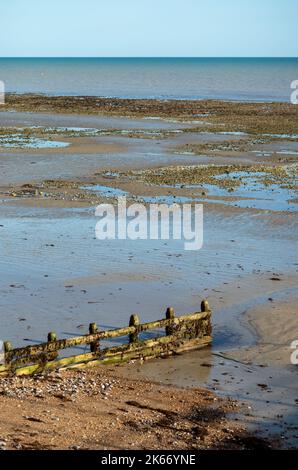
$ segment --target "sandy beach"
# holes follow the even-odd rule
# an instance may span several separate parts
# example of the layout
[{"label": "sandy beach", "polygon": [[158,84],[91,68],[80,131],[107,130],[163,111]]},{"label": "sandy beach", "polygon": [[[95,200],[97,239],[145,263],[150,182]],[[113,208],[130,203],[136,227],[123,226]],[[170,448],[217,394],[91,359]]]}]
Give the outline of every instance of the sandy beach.
[{"label": "sandy beach", "polygon": [[[1,339],[11,341],[14,347],[41,342],[51,330],[61,338],[86,333],[89,322],[96,321],[102,330],[126,325],[130,314],[138,312],[144,322],[160,318],[169,305],[180,315],[196,310],[202,298],[207,298],[212,309],[213,347],[170,358],[130,364],[105,371],[72,372],[43,379],[13,379],[12,390],[24,387],[27,392],[8,394],[4,379],[0,379],[0,406],[3,411],[0,423],[0,439],[7,448],[126,448],[134,443],[135,448],[252,448],[263,446],[294,448],[298,443],[297,400],[297,365],[290,364],[291,342],[298,340],[297,321],[298,272],[297,253],[298,163],[298,108],[286,103],[254,103],[219,101],[174,101],[109,99],[90,97],[49,97],[30,94],[8,96],[7,103],[0,110],[0,214],[1,256],[0,305]],[[154,203],[199,202],[204,204],[204,247],[196,253],[185,251],[180,240],[109,240],[102,242],[95,239],[95,206],[102,202],[116,203],[118,195],[125,195],[130,202]],[[87,397],[83,384],[75,402],[64,396],[47,396],[47,387],[52,381],[66,384],[77,381],[96,382],[96,390],[109,381],[114,384],[107,400],[99,392]],[[85,413],[92,424],[100,415],[102,423],[96,431],[82,429]],[[206,421],[210,427],[205,437],[205,417],[192,415],[193,409],[208,410]],[[73,433],[66,431],[68,421],[77,423]],[[220,404],[220,411],[213,411],[213,401]],[[12,419],[14,408],[20,408],[20,413]],[[119,434],[126,436],[119,445]],[[103,435],[98,442],[93,435]]]}]

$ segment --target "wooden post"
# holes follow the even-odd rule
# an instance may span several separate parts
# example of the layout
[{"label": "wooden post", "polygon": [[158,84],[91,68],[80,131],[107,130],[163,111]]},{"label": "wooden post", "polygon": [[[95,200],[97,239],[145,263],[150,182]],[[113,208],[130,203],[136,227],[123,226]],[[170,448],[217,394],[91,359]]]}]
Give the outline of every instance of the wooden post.
[{"label": "wooden post", "polygon": [[[129,325],[130,326],[134,326],[138,327],[140,324],[140,320],[138,315],[136,314],[131,315]],[[129,336],[129,344],[138,342],[139,339],[139,335],[137,331],[135,333],[131,333]]]},{"label": "wooden post", "polygon": [[210,311],[210,309],[209,304],[207,300],[203,300],[201,303],[201,312],[205,312]]},{"label": "wooden post", "polygon": [[[166,311],[166,319],[174,319],[175,315],[175,312],[173,307],[168,307]],[[166,326],[165,331],[166,335],[170,335],[173,334],[174,329],[172,325],[170,326]]]},{"label": "wooden post", "polygon": [[3,343],[4,349],[4,358],[5,364],[9,364],[11,362],[11,358],[9,356],[9,352],[12,351],[12,343],[8,341],[6,341]]},{"label": "wooden post", "polygon": [[[99,346],[99,342],[97,341],[90,343],[90,351],[94,353],[98,352],[100,348]],[[97,324],[94,322],[89,324],[89,334],[94,334],[98,332]]]},{"label": "wooden post", "polygon": [[[175,309],[174,311],[173,307],[168,307],[166,311],[166,319],[169,320],[173,320],[171,319],[175,318]],[[174,332],[174,326],[170,325],[171,326],[166,326],[166,335],[172,335]]]},{"label": "wooden post", "polygon": [[[46,360],[50,361],[55,360],[58,356],[58,352],[56,351],[55,351],[48,353],[46,356]],[[55,342],[57,340],[57,336],[55,332],[49,332],[47,336],[47,341],[51,343],[51,342]]]},{"label": "wooden post", "polygon": [[48,335],[47,340],[48,338],[48,342],[52,342],[57,340],[57,336],[55,332],[49,332]]}]

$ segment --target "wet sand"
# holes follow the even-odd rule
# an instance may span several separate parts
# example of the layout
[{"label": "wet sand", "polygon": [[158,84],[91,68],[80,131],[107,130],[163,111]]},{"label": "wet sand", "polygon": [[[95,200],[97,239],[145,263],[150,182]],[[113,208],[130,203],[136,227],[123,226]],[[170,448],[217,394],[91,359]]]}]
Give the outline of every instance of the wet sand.
[{"label": "wet sand", "polygon": [[[175,113],[173,104],[149,104],[146,112],[133,112],[131,102],[125,109],[120,102],[123,117],[104,115],[85,115],[86,110],[62,107],[58,114],[33,112],[5,111],[0,113],[1,132],[15,132],[16,127],[26,127],[34,137],[49,139],[46,131],[36,131],[32,126],[74,127],[82,130],[52,132],[49,138],[70,143],[67,148],[49,149],[0,148],[0,171],[1,259],[0,304],[1,338],[11,340],[15,346],[43,341],[48,331],[55,330],[59,337],[86,333],[89,322],[96,321],[101,328],[126,325],[131,313],[139,313],[143,321],[162,318],[167,306],[172,305],[180,315],[197,309],[202,298],[208,298],[213,312],[214,340],[212,348],[172,358],[118,368],[126,376],[154,379],[166,384],[190,387],[208,387],[224,397],[231,396],[245,404],[247,411],[238,417],[245,427],[273,439],[280,438],[285,447],[297,446],[297,366],[290,364],[290,343],[297,338],[297,265],[294,255],[297,249],[297,186],[295,168],[298,158],[298,139],[262,136],[266,133],[295,133],[294,124],[285,127],[293,107],[279,106],[280,120],[274,115],[277,105],[263,113],[261,104],[251,104],[240,132],[252,131],[251,112],[259,113],[258,128],[253,130],[259,135],[237,135],[235,104],[226,122],[228,104],[202,103],[195,105],[214,115],[210,133],[194,122],[194,104],[178,103]],[[130,200],[177,202],[185,200],[204,202],[204,247],[196,253],[184,251],[182,241],[99,241],[95,239],[94,206],[102,201],[114,201],[118,190],[125,191]],[[87,126],[103,133],[99,135],[83,135]],[[190,181],[185,170],[190,166],[191,175],[197,174],[195,181]],[[168,168],[173,168],[173,179],[165,182],[164,175],[170,175]],[[155,110],[157,119],[143,119]],[[208,165],[202,179],[201,164]]]},{"label": "wet sand", "polygon": [[250,348],[244,348],[237,351],[231,351],[231,356],[250,362],[255,362],[261,357],[266,364],[288,367],[289,363],[289,359],[293,351],[291,344],[293,341],[293,331],[295,331],[297,326],[297,314],[296,312],[298,299],[295,291],[289,296],[276,296],[270,297],[269,305],[261,305],[253,309],[249,309],[246,313],[246,320],[249,324],[256,332],[258,338],[255,346]]}]

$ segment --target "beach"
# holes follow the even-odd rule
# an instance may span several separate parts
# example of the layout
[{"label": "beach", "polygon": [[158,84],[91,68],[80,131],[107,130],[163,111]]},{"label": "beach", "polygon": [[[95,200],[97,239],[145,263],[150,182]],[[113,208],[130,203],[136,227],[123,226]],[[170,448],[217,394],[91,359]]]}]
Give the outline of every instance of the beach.
[{"label": "beach", "polygon": [[[64,439],[62,448],[116,448],[117,432],[108,441],[108,430],[112,422],[120,434],[133,421],[122,449],[135,443],[135,448],[158,448],[160,436],[153,428],[156,420],[174,411],[181,395],[183,402],[177,425],[188,428],[177,440],[166,422],[161,434],[166,448],[247,448],[247,435],[260,438],[256,445],[291,448],[298,444],[297,401],[297,365],[291,364],[291,343],[298,339],[297,325],[298,265],[296,257],[298,192],[297,175],[298,149],[298,107],[286,102],[256,102],[208,100],[174,100],[103,98],[92,96],[52,96],[32,94],[9,94],[0,111],[0,214],[1,255],[0,306],[1,339],[11,341],[14,347],[41,342],[49,331],[55,331],[60,338],[86,333],[90,322],[96,321],[102,330],[126,325],[130,314],[138,313],[144,322],[162,318],[167,307],[172,306],[179,316],[197,310],[202,299],[207,298],[212,310],[213,342],[211,347],[165,359],[130,363],[109,371],[84,372],[86,381],[96,380],[99,388],[102,382],[116,380],[115,401],[105,422],[107,436],[97,443],[88,431],[82,445],[80,428]],[[117,204],[118,195],[141,204],[199,202],[204,206],[204,245],[198,252],[185,251],[181,240],[95,240],[95,207],[101,203]],[[8,414],[0,422],[0,437],[10,448],[59,448],[59,442],[45,431],[39,436],[39,427],[64,434],[68,420],[76,421],[75,404],[64,397],[49,397],[43,384],[40,398],[33,392],[18,397],[0,393],[0,404]],[[208,400],[223,403],[223,421],[208,421],[213,439],[194,434],[192,420],[180,422],[195,407],[210,407]],[[89,396],[85,404],[83,391],[78,398],[83,415],[87,406],[91,417],[105,415],[109,413],[104,397]],[[143,422],[133,412],[135,405],[127,405],[127,401],[137,401],[146,415]],[[52,380],[62,381],[83,374],[78,371]],[[10,424],[12,410],[19,406],[21,414]],[[60,421],[44,416],[47,406]],[[131,395],[120,398],[127,381]],[[149,438],[147,443],[137,437],[138,429]],[[168,393],[174,394],[171,404],[167,404]],[[10,436],[20,432],[19,441]],[[195,427],[203,424],[196,417]]]}]

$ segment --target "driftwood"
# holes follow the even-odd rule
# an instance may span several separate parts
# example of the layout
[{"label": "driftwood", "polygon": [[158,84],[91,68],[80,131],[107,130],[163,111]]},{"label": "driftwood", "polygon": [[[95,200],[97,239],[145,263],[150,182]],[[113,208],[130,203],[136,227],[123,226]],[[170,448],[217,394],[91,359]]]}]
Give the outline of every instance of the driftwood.
[{"label": "driftwood", "polygon": [[[173,307],[166,310],[166,319],[141,324],[138,315],[131,315],[128,327],[105,331],[99,331],[95,322],[89,325],[89,334],[65,339],[57,339],[55,332],[50,332],[47,337],[48,341],[44,343],[13,349],[10,342],[4,342],[4,352],[5,362],[0,367],[0,376],[7,375],[28,375],[50,371],[55,369],[92,367],[102,364],[114,364],[136,359],[163,357],[189,350],[196,349],[210,344],[212,340],[211,333],[211,312],[207,301],[201,301],[201,311],[176,318]],[[59,351],[79,345],[89,345],[90,352],[69,357],[59,358]],[[120,346],[101,349],[100,340],[119,337],[128,336],[128,343]],[[145,340],[140,339],[140,333],[165,327],[165,335]]]}]

